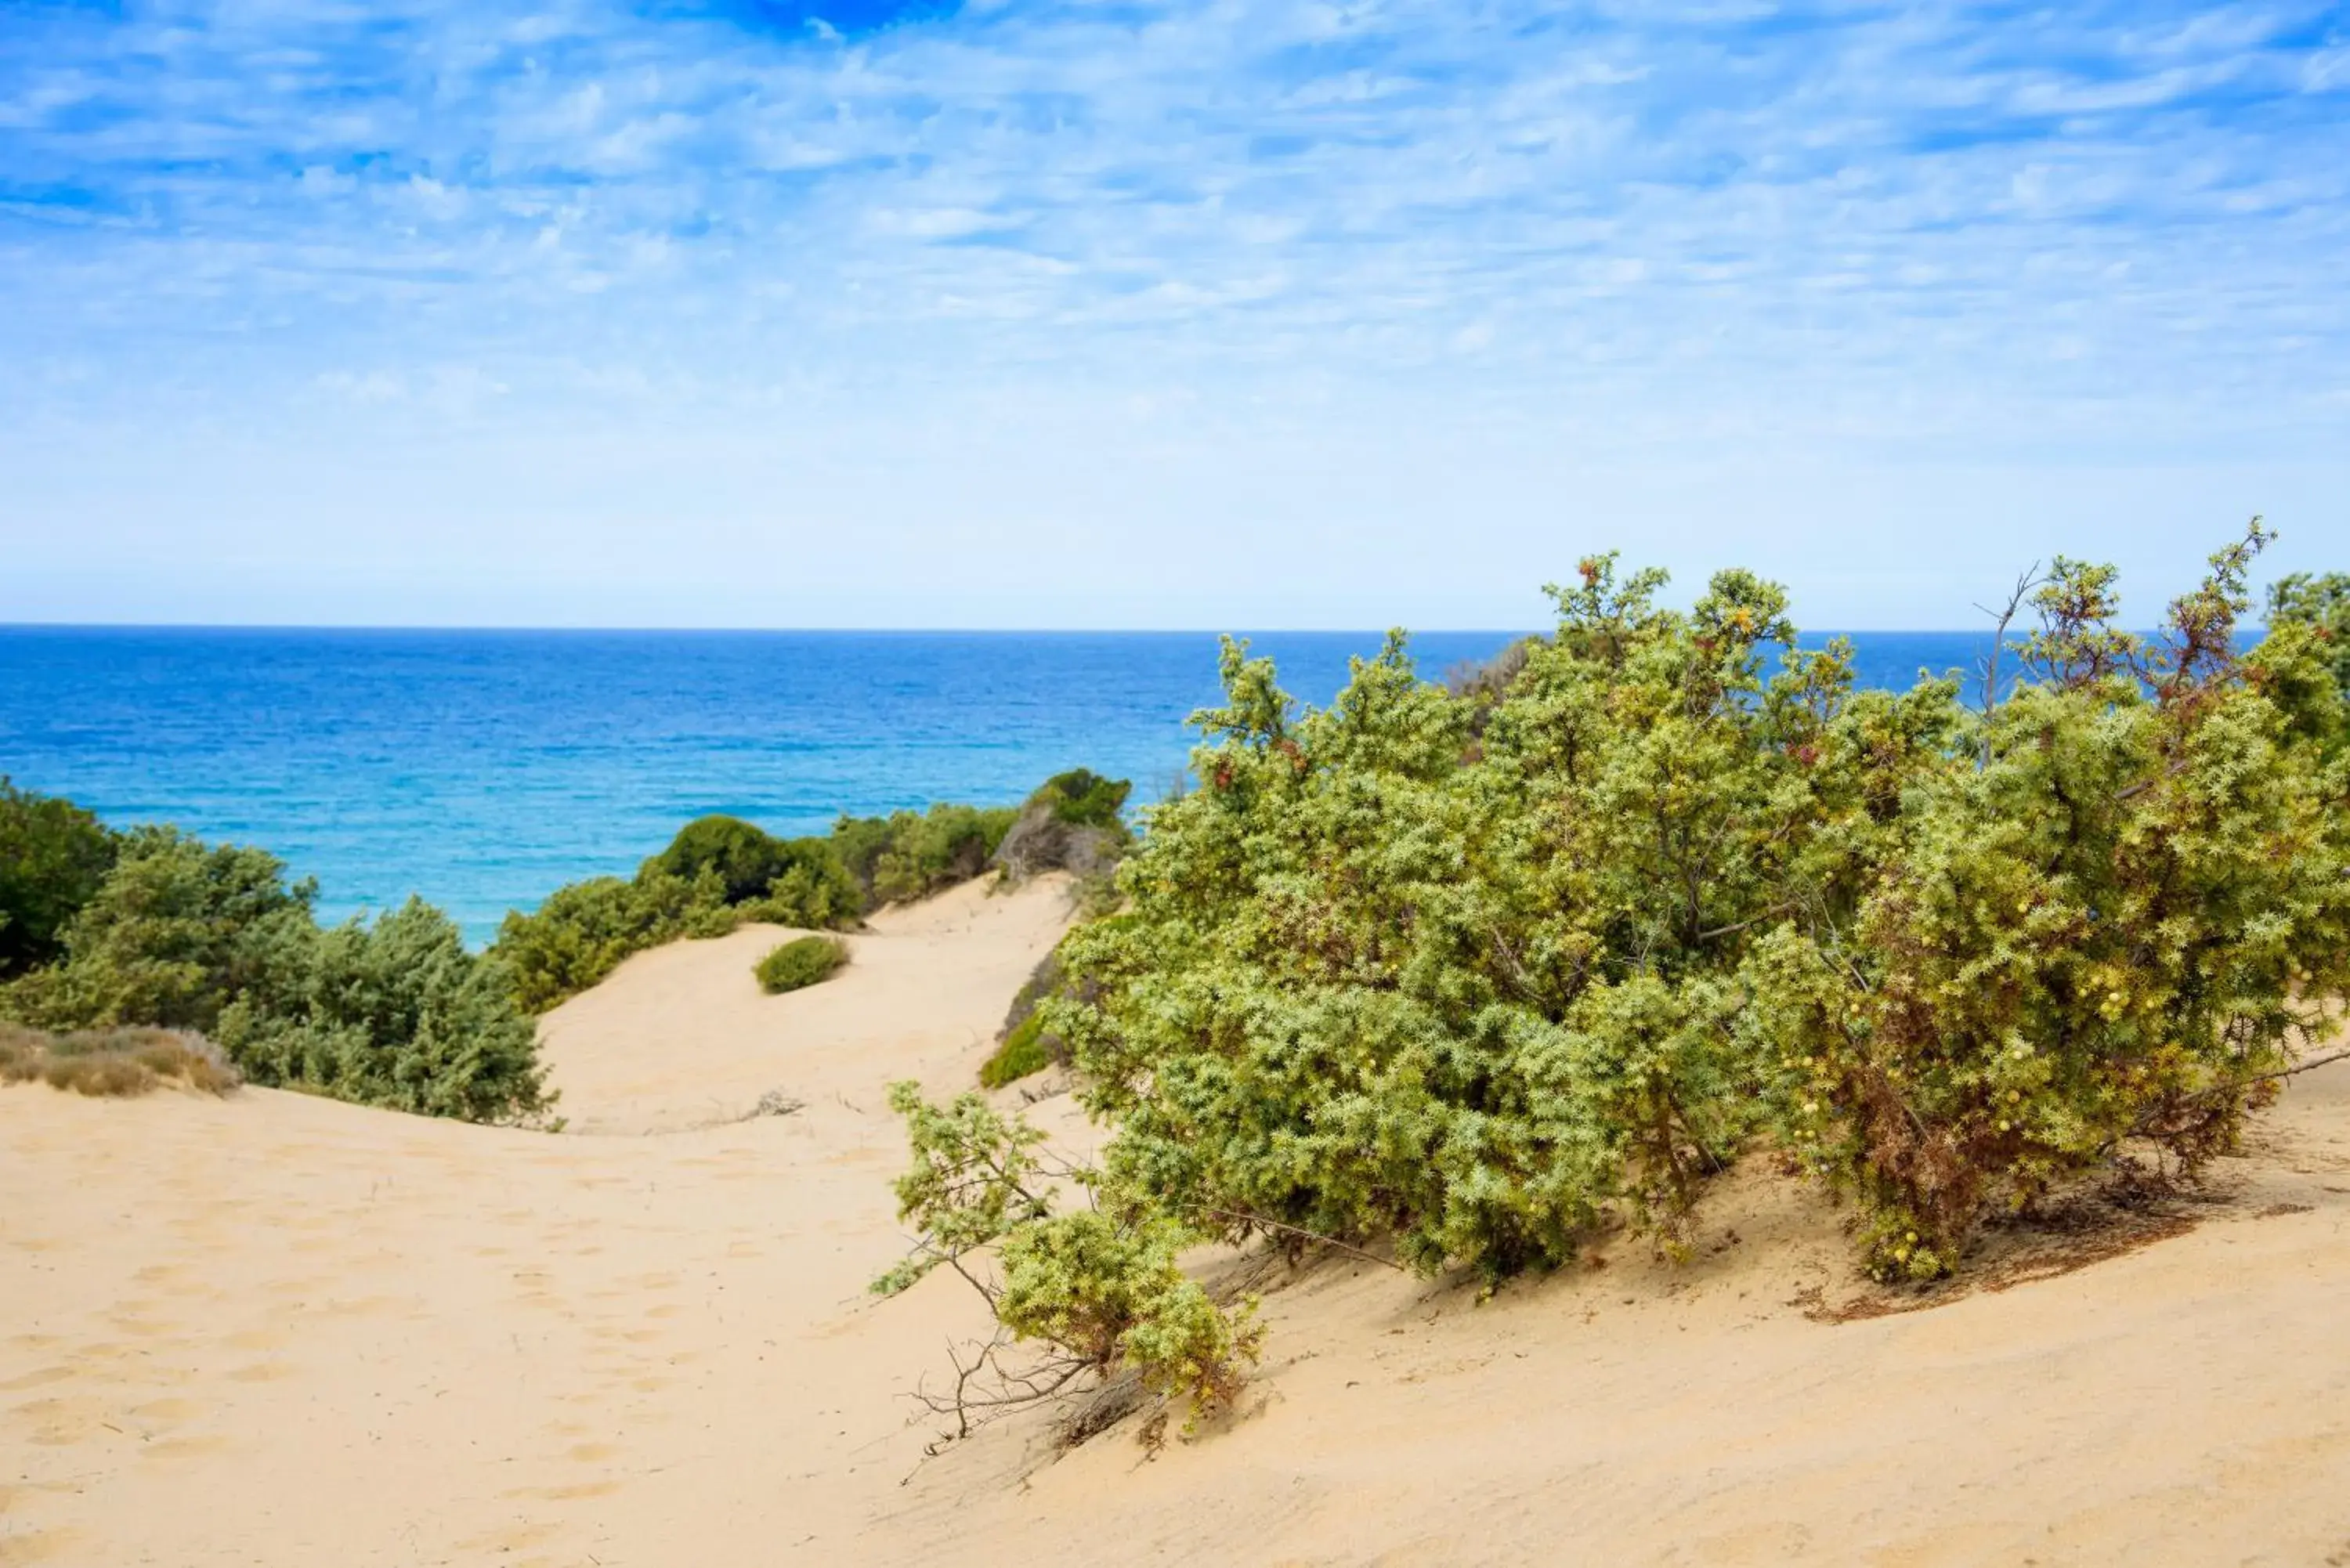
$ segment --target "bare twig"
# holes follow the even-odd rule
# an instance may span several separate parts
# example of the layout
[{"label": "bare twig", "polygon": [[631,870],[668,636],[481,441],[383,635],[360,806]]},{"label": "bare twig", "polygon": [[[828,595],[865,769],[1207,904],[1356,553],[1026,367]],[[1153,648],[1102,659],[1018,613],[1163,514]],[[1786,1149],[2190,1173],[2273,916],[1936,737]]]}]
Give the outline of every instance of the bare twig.
[{"label": "bare twig", "polygon": [[2283,1079],[2346,1059],[2350,1059],[2350,1046],[2345,1046],[2322,1055],[2299,1062],[2282,1069],[2252,1075],[2198,1092],[2199,1096],[2208,1096],[2230,1089],[2246,1087],[2261,1083]]},{"label": "bare twig", "polygon": [[2009,628],[2029,593],[2046,580],[2041,570],[2038,561],[2019,575],[2004,608],[1996,612],[1981,604],[1975,607],[1984,614],[1993,616],[1996,621],[1992,648],[1984,667],[1983,712],[1987,727],[1982,748],[1981,765],[1988,766],[1991,742],[1988,731],[1989,721],[1994,716],[2000,700],[1999,677],[2000,659]]}]

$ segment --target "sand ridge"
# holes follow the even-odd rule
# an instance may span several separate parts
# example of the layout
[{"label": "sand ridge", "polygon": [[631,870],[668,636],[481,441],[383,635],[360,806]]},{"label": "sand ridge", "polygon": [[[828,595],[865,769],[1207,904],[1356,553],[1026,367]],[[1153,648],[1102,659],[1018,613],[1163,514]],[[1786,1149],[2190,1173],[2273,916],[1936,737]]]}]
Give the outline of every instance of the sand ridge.
[{"label": "sand ridge", "polygon": [[[1708,1200],[1696,1261],[1670,1269],[1637,1246],[1494,1297],[1343,1259],[1266,1274],[1267,1362],[1239,1413],[1153,1452],[1122,1427],[1057,1459],[1045,1422],[1011,1421],[928,1461],[905,1392],[983,1317],[951,1277],[878,1303],[862,1287],[901,1248],[886,1189],[904,1149],[879,1092],[900,1075],[947,1092],[968,1084],[1008,997],[1068,918],[1064,891],[1047,885],[993,898],[972,888],[879,921],[840,979],[787,998],[759,997],[747,974],[774,929],[646,953],[547,1020],[548,1051],[574,1130],[560,1137],[430,1121],[271,1091],[90,1102],[34,1085],[0,1095],[0,1563],[734,1565],[781,1562],[1099,1563],[2350,1563],[2350,1072],[2336,1066],[2298,1081],[2247,1158],[2224,1162],[2227,1199],[2187,1233],[2086,1269],[1911,1314],[1828,1325],[1804,1306],[1855,1287],[1835,1215],[1802,1187],[1745,1170]],[[772,1087],[805,1102],[794,1115],[733,1120]],[[1036,1108],[1061,1136],[1085,1136],[1066,1096]]]}]

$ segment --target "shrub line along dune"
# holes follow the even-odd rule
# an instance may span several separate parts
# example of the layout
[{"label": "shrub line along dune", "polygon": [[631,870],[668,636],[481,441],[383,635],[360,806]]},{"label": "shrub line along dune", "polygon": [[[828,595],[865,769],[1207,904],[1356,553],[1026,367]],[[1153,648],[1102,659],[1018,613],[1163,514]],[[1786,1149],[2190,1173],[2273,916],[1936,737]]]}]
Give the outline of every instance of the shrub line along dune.
[{"label": "shrub line along dune", "polygon": [[[26,1027],[10,1034],[7,1073],[106,1092],[138,1092],[163,1076],[217,1090],[241,1079],[413,1112],[488,1122],[558,1127],[531,1014],[599,980],[629,953],[681,937],[720,935],[753,919],[822,928],[854,927],[869,909],[933,893],[986,872],[1007,836],[1025,828],[1021,872],[1086,861],[1097,880],[1127,836],[1115,818],[1126,787],[1080,770],[1051,780],[1022,807],[945,805],[879,818],[843,818],[828,838],[781,840],[731,816],[691,822],[631,880],[605,877],[559,889],[536,914],[512,914],[487,953],[468,953],[454,921],[418,898],[373,920],[323,927],[315,917],[316,883],[289,882],[284,864],[263,849],[208,844],[166,826],[112,831],[86,809],[0,782],[0,1018]],[[1063,825],[1038,838],[1038,815]]]},{"label": "shrub line along dune", "polygon": [[[1025,1124],[970,1096],[941,1108],[902,1085],[916,1163],[897,1189],[916,1251],[879,1290],[951,1262],[987,1294],[1006,1335],[957,1378],[975,1407],[996,1407],[1073,1362],[1216,1404],[1253,1349],[1246,1302],[1213,1307],[1164,1272],[1178,1245],[1261,1237],[1295,1254],[1313,1238],[1387,1249],[1415,1271],[1471,1270],[1491,1281],[1565,1263],[1612,1227],[1632,1225],[1678,1252],[1710,1179],[1759,1146],[1852,1201],[1865,1267],[1887,1283],[1931,1282],[1960,1265],[1987,1215],[2027,1212],[2095,1172],[2133,1166],[2140,1182],[2192,1180],[2332,1026],[2323,1002],[2350,982],[2350,578],[2290,578],[2274,592],[2266,638],[2239,650],[2248,568],[2271,535],[2257,521],[2147,638],[2122,629],[2113,570],[2062,558],[2016,595],[2035,625],[1970,706],[1958,680],[1923,678],[1907,692],[1856,691],[1848,643],[1798,649],[1783,589],[1726,570],[1687,613],[1656,605],[1666,578],[1594,556],[1555,598],[1559,626],[1449,691],[1416,680],[1399,632],[1325,711],[1301,710],[1241,643],[1224,644],[1224,704],[1197,714],[1196,792],[1155,806],[1116,878],[1124,907],[1070,933],[1034,1027],[1066,1044],[1086,1107],[1111,1129],[1098,1168],[1074,1173],[1088,1206],[1055,1214]],[[1037,1365],[1004,1361],[1019,1339],[1043,1342]],[[992,1277],[970,1254],[1001,1249]]]},{"label": "shrub line along dune", "polygon": [[509,967],[518,1001],[539,1012],[598,982],[629,955],[682,937],[712,938],[756,921],[815,930],[856,929],[875,909],[931,896],[998,867],[1015,878],[1059,867],[1076,871],[1083,885],[1100,887],[1128,836],[1118,815],[1128,786],[1081,769],[1054,776],[1016,808],[945,804],[881,817],[841,817],[829,835],[781,840],[738,818],[712,815],[689,824],[632,878],[598,877],[560,888],[534,912],[509,914],[491,951]]}]

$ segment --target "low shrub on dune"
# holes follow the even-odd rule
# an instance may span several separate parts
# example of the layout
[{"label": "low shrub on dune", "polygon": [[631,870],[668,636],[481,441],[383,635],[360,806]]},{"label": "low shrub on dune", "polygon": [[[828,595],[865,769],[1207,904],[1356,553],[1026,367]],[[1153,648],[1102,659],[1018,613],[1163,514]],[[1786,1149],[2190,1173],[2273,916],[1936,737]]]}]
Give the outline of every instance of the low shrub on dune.
[{"label": "low shrub on dune", "polygon": [[978,1077],[983,1088],[999,1088],[1043,1071],[1055,1063],[1053,1050],[1043,1032],[1043,1017],[1032,1012],[1027,1018],[1011,1029],[980,1068]]},{"label": "low shrub on dune", "polygon": [[772,996],[811,986],[829,978],[850,960],[847,943],[835,937],[809,935],[781,944],[767,953],[754,969],[762,991]]},{"label": "low shrub on dune", "polygon": [[170,1082],[209,1094],[224,1094],[243,1081],[241,1073],[216,1044],[190,1031],[131,1028],[51,1033],[0,1023],[0,1083],[44,1082],[56,1088],[93,1096],[134,1096]]}]

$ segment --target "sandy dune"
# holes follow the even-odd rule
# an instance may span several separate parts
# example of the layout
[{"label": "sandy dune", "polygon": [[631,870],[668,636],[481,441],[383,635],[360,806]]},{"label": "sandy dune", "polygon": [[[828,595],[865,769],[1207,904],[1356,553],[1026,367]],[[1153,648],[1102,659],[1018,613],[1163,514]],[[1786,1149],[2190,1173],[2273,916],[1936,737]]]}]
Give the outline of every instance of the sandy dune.
[{"label": "sandy dune", "polygon": [[[1056,1462],[1041,1422],[1008,1423],[927,1462],[903,1393],[980,1314],[951,1278],[879,1303],[861,1286],[899,1248],[885,1186],[903,1155],[880,1085],[910,1075],[946,1091],[968,1082],[1006,999],[1065,919],[1055,888],[990,899],[970,889],[884,922],[840,979],[793,998],[760,998],[746,973],[773,931],[649,953],[548,1020],[549,1047],[574,1131],[559,1137],[431,1122],[270,1091],[93,1103],[33,1085],[0,1095],[0,1563],[111,1565],[525,1563],[695,1568],[802,1563],[2350,1563],[2350,1075],[2337,1067],[2301,1081],[2193,1231],[2097,1265],[1919,1313],[1825,1324],[1799,1304],[1853,1289],[1834,1214],[1789,1184],[1743,1175],[1713,1198],[1699,1261],[1676,1272],[1621,1246],[1610,1261],[1477,1303],[1474,1292],[1345,1262],[1268,1280],[1269,1359],[1243,1411],[1153,1456],[1118,1428]],[[731,1121],[773,1087],[806,1101],[793,1116]],[[1066,1099],[1039,1109],[1072,1130]]]}]

